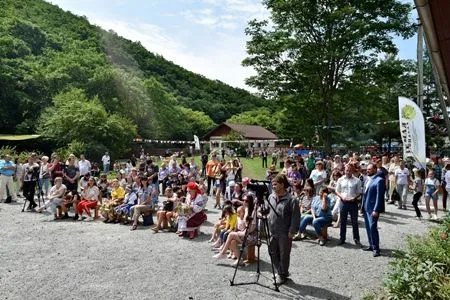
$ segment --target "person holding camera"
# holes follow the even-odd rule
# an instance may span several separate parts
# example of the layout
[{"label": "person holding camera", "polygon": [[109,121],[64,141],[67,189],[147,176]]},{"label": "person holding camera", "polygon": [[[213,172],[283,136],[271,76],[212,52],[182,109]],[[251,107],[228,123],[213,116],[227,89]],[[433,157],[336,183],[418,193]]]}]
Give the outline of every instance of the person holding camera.
[{"label": "person holding camera", "polygon": [[268,216],[268,224],[271,237],[269,243],[269,245],[274,266],[278,274],[276,277],[276,284],[280,285],[286,282],[289,275],[290,254],[292,246],[292,240],[298,229],[298,225],[300,222],[300,213],[298,200],[292,197],[288,190],[290,185],[287,178],[284,174],[277,174],[272,181],[273,192],[269,197],[270,208]]},{"label": "person holding camera", "polygon": [[38,206],[34,200],[37,180],[39,179],[40,167],[37,163],[34,162],[34,157],[30,156],[29,155],[27,163],[23,165],[23,175],[22,179],[23,195],[26,200],[30,202],[27,210],[31,210]]}]

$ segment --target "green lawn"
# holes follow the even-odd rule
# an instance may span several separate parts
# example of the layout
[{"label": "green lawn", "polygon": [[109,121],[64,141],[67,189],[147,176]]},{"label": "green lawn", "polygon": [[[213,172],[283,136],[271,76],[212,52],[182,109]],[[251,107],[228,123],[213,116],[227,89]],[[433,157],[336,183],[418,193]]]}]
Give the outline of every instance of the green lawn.
[{"label": "green lawn", "polygon": [[[252,159],[246,158],[240,158],[240,160],[243,165],[243,177],[248,177],[251,179],[265,180],[265,173],[266,169],[262,168],[262,162],[261,158],[256,158]],[[195,161],[198,166],[201,166],[200,156],[195,156]],[[227,160],[230,158],[226,156]]]},{"label": "green lawn", "polygon": [[[266,171],[262,166],[262,162],[261,158],[256,158],[252,159],[246,158],[240,158],[240,160],[243,165],[243,177],[249,177],[250,179],[265,180],[265,171]],[[197,165],[197,166],[201,167],[201,163],[200,156],[195,156],[194,158]],[[109,176],[108,178],[115,178],[116,173],[112,171]],[[156,162],[160,167],[161,163],[159,160],[158,160]],[[190,159],[190,158],[186,159],[189,163]],[[227,160],[230,158],[226,156]],[[269,158],[269,162],[270,164],[270,160]]]}]

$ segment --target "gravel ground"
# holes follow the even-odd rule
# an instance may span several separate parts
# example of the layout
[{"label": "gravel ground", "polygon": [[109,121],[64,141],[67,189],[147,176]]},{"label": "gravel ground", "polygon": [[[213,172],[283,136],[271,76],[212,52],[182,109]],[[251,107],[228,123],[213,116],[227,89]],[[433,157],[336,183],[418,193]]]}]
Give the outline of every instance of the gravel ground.
[{"label": "gravel ground", "polygon": [[[99,221],[91,222],[53,221],[51,215],[21,212],[22,202],[15,204],[0,204],[0,299],[104,299],[108,298],[125,299],[345,299],[361,299],[367,292],[376,290],[385,276],[393,250],[404,247],[404,241],[407,234],[424,234],[430,222],[415,220],[411,205],[406,211],[398,209],[392,205],[387,205],[379,223],[382,255],[374,259],[370,252],[364,252],[354,245],[350,226],[347,231],[347,245],[337,246],[339,229],[329,228],[330,240],[325,247],[320,247],[314,239],[294,242],[291,256],[290,279],[287,284],[282,286],[279,293],[272,290],[270,262],[266,245],[261,246],[261,275],[258,284],[229,286],[234,270],[230,265],[230,260],[215,260],[208,241],[213,223],[219,218],[219,212],[211,207],[211,200],[208,204],[208,223],[201,227],[202,233],[196,240],[182,239],[172,233],[161,232],[156,234],[147,226],[130,233],[128,226],[116,224],[104,224]],[[256,282],[256,265],[238,268],[235,283]],[[368,244],[362,218],[359,218],[362,245]]]}]

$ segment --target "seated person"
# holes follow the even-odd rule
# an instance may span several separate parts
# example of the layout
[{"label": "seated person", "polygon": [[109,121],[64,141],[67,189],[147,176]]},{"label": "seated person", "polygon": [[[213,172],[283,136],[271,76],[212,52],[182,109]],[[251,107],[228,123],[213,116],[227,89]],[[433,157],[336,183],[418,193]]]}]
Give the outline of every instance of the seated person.
[{"label": "seated person", "polygon": [[[226,225],[226,220],[225,211],[223,208],[221,216],[217,222],[215,223],[213,233],[211,239],[208,241],[211,243],[216,243],[220,233],[225,227]],[[226,200],[224,203],[224,208],[227,206],[232,206],[232,202],[230,200]]]},{"label": "seated person", "polygon": [[64,195],[66,194],[66,187],[62,182],[62,178],[60,177],[56,177],[55,180],[55,184],[50,190],[49,196],[49,200],[45,202],[44,206],[37,209],[37,212],[41,213],[44,209],[49,209],[53,212],[54,216],[54,220],[60,219],[57,215],[57,206],[58,206],[62,203],[64,199]]},{"label": "seated person", "polygon": [[[214,258],[221,259],[226,257],[226,251],[230,249],[231,253],[230,258],[238,258],[239,256],[238,244],[242,243],[245,235],[245,231],[248,230],[247,238],[246,242],[246,246],[252,246],[256,245],[257,240],[256,219],[256,212],[254,203],[254,199],[252,195],[244,196],[244,205],[238,208],[238,230],[229,234],[225,243],[218,254],[215,255]],[[237,260],[236,263],[240,263]],[[248,263],[252,263],[249,260]]]},{"label": "seated person", "polygon": [[236,230],[237,226],[237,221],[238,219],[237,214],[234,210],[232,206],[225,206],[223,210],[224,216],[225,214],[226,222],[224,228],[220,231],[219,236],[219,237],[216,242],[213,246],[215,248],[220,248],[226,240],[228,234]]},{"label": "seated person", "polygon": [[[244,204],[243,197],[244,194],[242,190],[242,185],[241,183],[237,183],[234,185],[234,189],[232,190],[231,199],[233,205],[233,209],[238,210],[236,209]],[[230,188],[231,190],[231,187]]]},{"label": "seated person", "polygon": [[185,214],[183,217],[186,221],[186,227],[181,229],[182,232],[178,236],[184,236],[184,232],[188,232],[189,239],[195,238],[196,234],[196,230],[202,223],[206,221],[207,217],[203,210],[203,197],[200,190],[198,186],[195,182],[189,182],[186,187],[188,192],[184,206],[185,206]]},{"label": "seated person", "polygon": [[87,214],[85,221],[94,221],[91,215],[90,210],[96,208],[99,200],[99,196],[100,192],[93,177],[88,180],[88,184],[81,193],[81,200],[78,204],[76,208],[77,208],[77,213],[79,217],[79,221],[83,221],[83,211]]},{"label": "seated person", "polygon": [[100,192],[100,196],[102,199],[105,198],[109,199],[110,197],[110,189],[109,191],[110,184],[107,179],[107,174],[102,173],[100,176],[99,180],[97,180],[97,187],[99,188]]},{"label": "seated person", "polygon": [[131,214],[131,208],[136,205],[138,201],[138,197],[136,192],[133,190],[132,185],[127,185],[125,189],[126,193],[123,200],[123,203],[117,206],[113,209],[115,213],[113,218],[115,218],[110,221],[116,223],[121,221],[124,225],[128,224],[128,218]]},{"label": "seated person", "polygon": [[[163,205],[162,209],[157,212],[157,225],[151,229],[156,233],[160,231],[158,230],[167,229],[168,227],[169,219],[172,215],[167,213],[173,212],[174,209],[177,203],[177,195],[173,192],[172,188],[166,188],[165,192],[165,196],[168,198],[164,201],[163,200]],[[168,216],[169,218],[166,217]]]},{"label": "seated person", "polygon": [[311,215],[303,216],[301,221],[300,228],[300,234],[304,237],[304,233],[308,224],[312,224],[318,236],[319,240],[319,245],[323,246],[326,242],[325,238],[326,234],[322,231],[332,222],[331,211],[330,199],[328,196],[328,187],[321,187],[319,196],[314,197],[311,207]]},{"label": "seated person", "polygon": [[100,207],[100,209],[101,213],[105,220],[103,221],[104,223],[117,222],[118,220],[115,208],[123,202],[125,195],[125,190],[119,185],[119,181],[116,179],[114,179],[111,185],[112,186],[111,195],[111,199],[104,202]]},{"label": "seated person", "polygon": [[71,190],[66,189],[66,194],[63,201],[60,203],[61,209],[61,210],[64,214],[63,219],[65,219],[69,218],[68,212],[70,209],[70,207],[73,207],[75,214],[73,218],[74,221],[78,220],[77,207],[80,201],[80,196],[76,190],[69,191]]},{"label": "seated person", "polygon": [[149,183],[149,178],[144,175],[140,177],[140,185],[137,190],[138,200],[138,204],[131,207],[131,212],[133,223],[130,229],[132,231],[137,229],[139,217],[143,214],[148,213],[154,213],[154,204],[152,198],[153,189],[153,185]]}]

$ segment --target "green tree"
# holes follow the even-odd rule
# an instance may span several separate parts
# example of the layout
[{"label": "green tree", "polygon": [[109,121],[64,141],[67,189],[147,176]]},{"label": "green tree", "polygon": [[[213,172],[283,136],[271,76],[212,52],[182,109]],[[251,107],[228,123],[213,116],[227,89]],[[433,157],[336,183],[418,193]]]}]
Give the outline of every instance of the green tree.
[{"label": "green tree", "polygon": [[[396,53],[397,49],[393,41],[393,36],[411,37],[413,33],[412,21],[409,17],[411,6],[396,0],[365,1],[335,0],[320,1],[314,0],[294,0],[290,1],[272,0],[265,0],[264,3],[271,13],[271,24],[268,20],[260,21],[254,20],[249,23],[245,33],[251,37],[247,45],[248,57],[243,61],[244,65],[253,67],[258,74],[247,79],[247,83],[259,89],[265,97],[282,100],[282,105],[287,106],[287,102],[296,101],[288,112],[314,119],[312,123],[304,124],[298,117],[292,120],[294,124],[298,124],[318,128],[327,150],[329,150],[332,142],[332,130],[339,116],[337,109],[341,105],[337,98],[343,83],[356,69],[366,69],[382,53]],[[312,133],[313,129],[309,128],[305,131]],[[306,128],[297,127],[297,132]]]},{"label": "green tree", "polygon": [[84,152],[93,155],[98,155],[107,149],[115,155],[120,154],[128,148],[136,134],[136,127],[132,122],[125,118],[114,114],[108,115],[98,98],[88,99],[83,90],[77,89],[72,90],[56,95],[53,100],[54,105],[45,110],[40,120],[38,129],[40,134],[53,141],[60,146],[65,146],[70,144],[75,145],[79,148],[84,145]]}]

